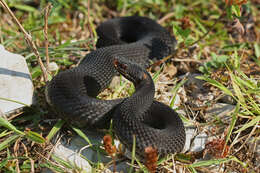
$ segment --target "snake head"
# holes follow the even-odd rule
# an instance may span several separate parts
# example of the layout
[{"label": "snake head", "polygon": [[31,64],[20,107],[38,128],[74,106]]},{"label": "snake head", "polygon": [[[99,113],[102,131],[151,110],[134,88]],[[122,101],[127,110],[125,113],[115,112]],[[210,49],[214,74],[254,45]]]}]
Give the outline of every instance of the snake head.
[{"label": "snake head", "polygon": [[139,84],[143,81],[145,81],[149,79],[149,75],[146,71],[136,64],[133,63],[128,60],[125,59],[121,57],[119,58],[114,58],[114,62],[113,60],[114,66],[119,73],[129,80],[135,84],[133,85],[137,85]]}]

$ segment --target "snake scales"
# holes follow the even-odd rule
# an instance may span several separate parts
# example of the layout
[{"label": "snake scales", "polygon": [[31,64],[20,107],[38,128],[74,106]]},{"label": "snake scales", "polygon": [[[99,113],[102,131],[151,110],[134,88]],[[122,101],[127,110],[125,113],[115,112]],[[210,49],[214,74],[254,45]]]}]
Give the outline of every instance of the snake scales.
[{"label": "snake scales", "polygon": [[[71,123],[90,128],[105,128],[113,119],[113,128],[120,141],[130,148],[133,144],[133,134],[136,138],[136,152],[142,156],[145,148],[149,146],[156,148],[159,154],[163,155],[182,151],[185,141],[185,132],[183,124],[177,113],[165,104],[158,102],[154,100],[154,84],[149,74],[145,69],[149,64],[151,60],[158,60],[172,53],[177,43],[176,39],[172,36],[162,27],[154,21],[145,17],[131,16],[111,19],[101,24],[96,30],[98,34],[99,38],[96,45],[98,49],[86,55],[80,63],[78,67],[61,72],[52,79],[48,85],[46,91],[46,98],[49,104],[59,111],[59,116]],[[132,96],[126,98],[111,100],[100,100],[95,97],[108,86],[112,79],[118,72],[134,83],[136,90]]]}]

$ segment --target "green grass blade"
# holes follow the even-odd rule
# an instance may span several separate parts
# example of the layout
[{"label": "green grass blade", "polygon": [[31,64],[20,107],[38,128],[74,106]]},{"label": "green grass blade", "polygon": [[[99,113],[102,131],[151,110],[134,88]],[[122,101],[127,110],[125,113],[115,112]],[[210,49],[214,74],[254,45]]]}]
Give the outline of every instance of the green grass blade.
[{"label": "green grass blade", "polygon": [[224,85],[217,81],[209,78],[205,76],[198,76],[195,78],[199,79],[204,80],[211,84],[211,85],[215,86],[221,90],[226,94],[233,97],[235,100],[235,98],[230,90],[224,86]]},{"label": "green grass blade", "polygon": [[200,19],[196,18],[194,20],[195,22],[204,34],[208,31],[207,30],[202,24],[199,20]]},{"label": "green grass blade", "polygon": [[164,63],[157,72],[156,70],[156,72],[152,77],[152,78],[154,82],[155,83],[156,83],[158,79],[160,74],[162,71],[164,67]]},{"label": "green grass blade", "polygon": [[143,173],[149,173],[149,172],[145,166],[136,158],[135,159],[135,160],[140,168],[140,171]]},{"label": "green grass blade", "polygon": [[38,133],[32,131],[28,131],[27,133],[26,131],[26,137],[33,141],[37,143],[42,143],[40,144],[45,143],[45,139]]},{"label": "green grass blade", "polygon": [[52,155],[52,159],[54,160],[58,163],[69,169],[73,169],[73,167],[70,162],[64,160],[54,155]]},{"label": "green grass blade", "polygon": [[0,117],[0,126],[2,126],[19,134],[24,135],[25,135],[25,133],[19,130],[7,120],[2,117]]},{"label": "green grass blade", "polygon": [[238,76],[234,76],[235,79],[237,83],[239,83],[241,85],[248,87],[250,89],[255,89],[256,87],[256,86],[253,82],[248,79],[242,79]]},{"label": "green grass blade", "polygon": [[5,98],[1,97],[0,96],[0,100],[8,101],[20,104],[27,107],[29,107],[31,106],[24,103],[10,99]]},{"label": "green grass blade", "polygon": [[49,142],[53,137],[61,128],[65,122],[64,120],[58,120],[58,121],[53,127],[49,133],[46,138],[47,142]]},{"label": "green grass blade", "polygon": [[183,84],[184,86],[184,83],[188,80],[184,78],[184,79],[181,80],[172,90],[173,94],[170,105],[171,109],[174,105],[176,96],[178,91]]},{"label": "green grass blade", "polygon": [[231,73],[230,75],[233,88],[236,95],[239,101],[242,105],[245,105],[245,99],[242,93],[238,83],[235,81],[235,76]]},{"label": "green grass blade", "polygon": [[259,123],[260,119],[260,116],[257,116],[254,118],[249,122],[245,124],[239,129],[236,131],[234,132],[237,133],[238,133],[248,128],[253,126],[258,123]]},{"label": "green grass blade", "polygon": [[14,132],[11,131],[5,130],[1,132],[0,137],[1,138],[10,134]]},{"label": "green grass blade", "polygon": [[0,169],[6,166],[8,162],[8,159],[5,159],[1,161],[0,164]]},{"label": "green grass blade", "polygon": [[191,120],[187,118],[183,115],[182,114],[178,114],[178,115],[185,124],[190,125],[194,125],[194,121]]},{"label": "green grass blade", "polygon": [[197,173],[196,169],[192,167],[189,167],[189,170],[193,173]]},{"label": "green grass blade", "polygon": [[67,172],[63,169],[65,168],[58,167],[60,166],[55,165],[49,161],[47,161],[45,162],[41,164],[40,163],[40,167],[44,168],[48,168],[52,170],[54,172],[63,173]]},{"label": "green grass blade", "polygon": [[28,5],[16,4],[11,4],[11,6],[17,8],[17,9],[29,12],[39,12],[33,7]]},{"label": "green grass blade", "polygon": [[256,57],[259,58],[260,56],[260,47],[258,43],[254,43],[254,48]]},{"label": "green grass blade", "polygon": [[[135,152],[136,146],[136,138],[134,134],[133,136],[133,140],[132,153],[131,157],[132,157],[131,161],[131,165],[134,165],[135,158],[135,154],[136,150]],[[133,166],[131,166],[128,172],[128,173],[132,173],[133,171]]]},{"label": "green grass blade", "polygon": [[203,167],[207,166],[216,165],[222,164],[230,161],[234,161],[238,162],[244,166],[246,165],[244,164],[235,157],[233,156],[229,156],[231,157],[221,159],[217,159],[202,161],[197,162],[187,166],[193,168],[199,167]]},{"label": "green grass blade", "polygon": [[20,137],[20,135],[16,134],[13,135],[6,139],[1,143],[0,144],[0,151],[1,151],[6,148],[10,145],[16,141],[16,139]]},{"label": "green grass blade", "polygon": [[87,143],[91,146],[93,146],[91,142],[88,138],[79,128],[72,126],[70,127],[81,137],[87,142],[89,142]]},{"label": "green grass blade", "polygon": [[237,115],[240,109],[240,104],[237,104],[235,110],[232,114],[232,118],[227,134],[226,139],[226,143],[229,141],[230,137],[235,126],[236,121],[238,116]]}]

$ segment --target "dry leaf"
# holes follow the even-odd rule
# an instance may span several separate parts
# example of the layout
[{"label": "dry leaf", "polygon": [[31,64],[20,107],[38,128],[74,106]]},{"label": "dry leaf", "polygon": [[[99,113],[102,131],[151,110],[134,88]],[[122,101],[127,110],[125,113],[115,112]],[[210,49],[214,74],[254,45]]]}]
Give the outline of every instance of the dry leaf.
[{"label": "dry leaf", "polygon": [[243,26],[240,22],[239,19],[235,19],[234,22],[233,26],[231,27],[236,30],[242,35],[244,35],[245,31],[244,27]]}]

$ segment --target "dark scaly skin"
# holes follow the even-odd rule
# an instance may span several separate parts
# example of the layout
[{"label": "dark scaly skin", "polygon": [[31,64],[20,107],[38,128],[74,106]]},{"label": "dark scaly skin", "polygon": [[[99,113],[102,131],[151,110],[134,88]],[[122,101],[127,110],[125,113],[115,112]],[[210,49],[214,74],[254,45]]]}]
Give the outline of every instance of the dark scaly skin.
[{"label": "dark scaly skin", "polygon": [[[46,88],[46,98],[49,104],[53,106],[59,113],[60,118],[64,119],[71,123],[82,127],[95,128],[104,128],[110,121],[113,116],[116,120],[119,116],[114,117],[114,112],[116,112],[118,107],[125,99],[107,100],[100,100],[95,97],[108,86],[112,79],[117,73],[113,63],[115,58],[119,60],[123,58],[130,62],[138,63],[142,67],[147,67],[150,60],[157,60],[169,55],[173,52],[177,41],[162,27],[153,20],[143,17],[133,17],[125,17],[113,19],[103,23],[97,28],[97,32],[100,38],[97,43],[97,47],[103,47],[86,55],[78,67],[62,72],[61,72],[52,79]],[[168,121],[168,115],[164,115],[163,110],[174,115],[174,117],[178,117],[175,112],[168,107],[158,102],[153,101],[153,92],[149,101],[152,105],[144,115],[139,115],[139,113],[144,112],[143,105],[143,101],[148,99],[140,97],[138,102],[132,102],[132,106],[136,106],[140,108],[136,118],[147,117],[144,120],[152,126],[157,126],[161,119]],[[182,129],[183,125],[178,120],[175,127],[167,128],[166,131],[173,130],[173,136],[165,136],[166,141],[170,141],[170,147],[162,144],[166,142],[162,139],[156,143],[161,145],[156,145],[162,154],[173,153],[181,150],[184,142],[185,134]],[[141,153],[142,146],[155,145],[151,142],[154,137],[153,134],[156,129],[152,130],[144,131],[142,127],[139,127],[139,120],[135,126],[129,125],[135,128],[134,132],[139,132],[137,140],[137,147]],[[124,137],[120,137],[126,145],[131,146],[132,136],[126,136],[126,141],[124,141]],[[161,118],[151,118],[149,121],[149,115],[159,111]],[[121,131],[122,135],[130,135],[130,132]],[[169,139],[176,136],[179,139]],[[142,91],[137,93],[142,95]],[[166,148],[164,152],[163,146]]]},{"label": "dark scaly skin", "polygon": [[143,156],[145,148],[151,146],[157,149],[158,153],[164,155],[181,151],[185,142],[185,130],[182,122],[177,113],[168,106],[154,100],[155,89],[153,81],[149,73],[137,65],[129,62],[123,58],[121,59],[116,59],[115,64],[117,70],[125,77],[129,80],[134,83],[136,91],[133,95],[125,99],[116,109],[113,116],[113,127],[117,135],[122,142],[131,149],[133,144],[133,134],[136,138],[136,150],[139,155]]}]

